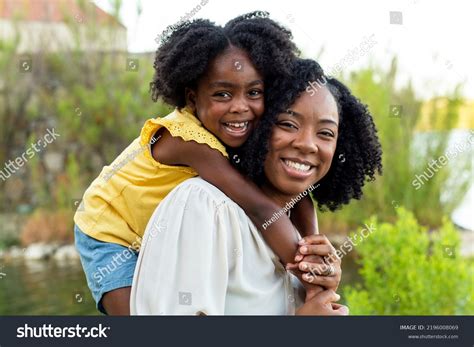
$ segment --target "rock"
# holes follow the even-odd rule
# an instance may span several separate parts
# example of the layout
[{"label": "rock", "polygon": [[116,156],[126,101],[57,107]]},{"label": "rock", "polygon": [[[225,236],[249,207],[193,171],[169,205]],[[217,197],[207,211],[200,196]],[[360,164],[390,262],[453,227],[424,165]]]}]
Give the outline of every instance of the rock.
[{"label": "rock", "polygon": [[40,243],[35,243],[37,244],[32,244],[28,246],[24,253],[24,255],[25,259],[30,260],[43,260],[48,258],[52,256],[54,253],[57,247],[56,245]]},{"label": "rock", "polygon": [[76,249],[74,245],[70,244],[72,245],[67,245],[59,247],[54,254],[53,258],[59,261],[67,259],[79,259],[79,254]]},{"label": "rock", "polygon": [[20,258],[23,256],[23,252],[22,248],[15,246],[13,247],[11,247],[6,253],[6,257],[13,258]]}]

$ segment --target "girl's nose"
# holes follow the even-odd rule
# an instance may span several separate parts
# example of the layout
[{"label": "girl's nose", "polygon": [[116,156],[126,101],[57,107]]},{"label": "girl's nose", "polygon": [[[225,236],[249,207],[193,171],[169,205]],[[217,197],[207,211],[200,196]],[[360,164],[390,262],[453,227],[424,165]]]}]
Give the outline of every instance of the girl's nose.
[{"label": "girl's nose", "polygon": [[234,99],[230,108],[230,112],[233,113],[244,113],[249,111],[249,107],[247,102],[245,98],[243,97],[239,97]]}]

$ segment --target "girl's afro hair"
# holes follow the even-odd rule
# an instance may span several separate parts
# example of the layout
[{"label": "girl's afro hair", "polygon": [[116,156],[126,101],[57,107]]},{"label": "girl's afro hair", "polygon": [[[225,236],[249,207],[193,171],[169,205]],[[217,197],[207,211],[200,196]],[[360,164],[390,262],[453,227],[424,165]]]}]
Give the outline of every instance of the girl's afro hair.
[{"label": "girl's afro hair", "polygon": [[210,61],[229,47],[234,46],[246,51],[257,69],[263,76],[265,83],[271,83],[280,75],[289,74],[289,66],[291,62],[299,52],[293,42],[291,32],[274,21],[268,18],[269,13],[260,11],[250,13],[240,16],[230,21],[223,27],[216,25],[208,20],[199,19],[182,23],[176,26],[169,26],[156,53],[154,64],[155,74],[150,86],[150,90],[154,101],[161,97],[168,104],[180,108],[186,106],[185,93],[185,87],[195,87],[199,79],[206,71]]}]

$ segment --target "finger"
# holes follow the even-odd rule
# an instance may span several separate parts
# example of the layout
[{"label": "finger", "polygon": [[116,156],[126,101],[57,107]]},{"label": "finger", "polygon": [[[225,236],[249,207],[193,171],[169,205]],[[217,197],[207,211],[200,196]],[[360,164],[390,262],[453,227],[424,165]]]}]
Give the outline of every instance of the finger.
[{"label": "finger", "polygon": [[298,249],[295,256],[294,261],[297,262],[301,261],[302,260],[304,256],[300,253],[299,249]]},{"label": "finger", "polygon": [[336,277],[334,276],[322,276],[314,275],[310,273],[305,273],[302,277],[303,280],[309,283],[318,285],[322,286],[326,288],[336,288],[338,285],[338,281]]},{"label": "finger", "polygon": [[305,262],[315,264],[324,264],[325,262],[324,258],[322,256],[310,254],[311,255],[304,255],[302,261],[301,259],[300,263]]},{"label": "finger", "polygon": [[298,263],[298,267],[301,271],[305,272],[309,272],[317,274],[322,274],[324,271],[328,266],[327,264],[322,261],[316,262],[317,260],[313,261],[315,262],[310,262],[302,261]]},{"label": "finger", "polygon": [[311,235],[305,236],[304,238],[300,239],[298,243],[301,245],[306,244],[330,244],[330,242],[328,238],[323,234],[313,234]]},{"label": "finger", "polygon": [[319,293],[315,296],[313,300],[316,300],[323,304],[325,303],[329,303],[336,302],[340,299],[340,295],[335,292],[334,290],[328,289]]},{"label": "finger", "polygon": [[347,306],[335,303],[332,303],[332,306],[333,310],[337,312],[342,315],[349,315],[349,308]]},{"label": "finger", "polygon": [[318,244],[320,245],[306,245],[302,246],[299,248],[299,252],[304,255],[310,255],[310,254],[323,256],[327,256],[335,252],[335,250],[332,245],[322,244]]},{"label": "finger", "polygon": [[297,263],[287,263],[286,268],[285,266],[286,270],[293,270],[298,269],[298,265],[300,264]]},{"label": "finger", "polygon": [[317,294],[325,290],[325,288],[323,288],[320,286],[309,284],[305,284],[304,287],[306,291],[305,303],[306,302],[311,301]]}]

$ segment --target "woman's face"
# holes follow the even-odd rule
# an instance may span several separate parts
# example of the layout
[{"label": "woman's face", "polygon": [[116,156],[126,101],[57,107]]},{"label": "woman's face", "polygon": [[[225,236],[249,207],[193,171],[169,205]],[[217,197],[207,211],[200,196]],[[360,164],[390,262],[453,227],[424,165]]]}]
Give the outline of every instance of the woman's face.
[{"label": "woman's face", "polygon": [[274,191],[289,198],[297,195],[325,176],[329,170],[336,149],[339,119],[336,101],[328,89],[324,87],[312,95],[304,92],[286,112],[279,115],[276,124],[273,129],[269,145],[269,151],[264,165],[264,169],[267,180],[267,185]]}]

